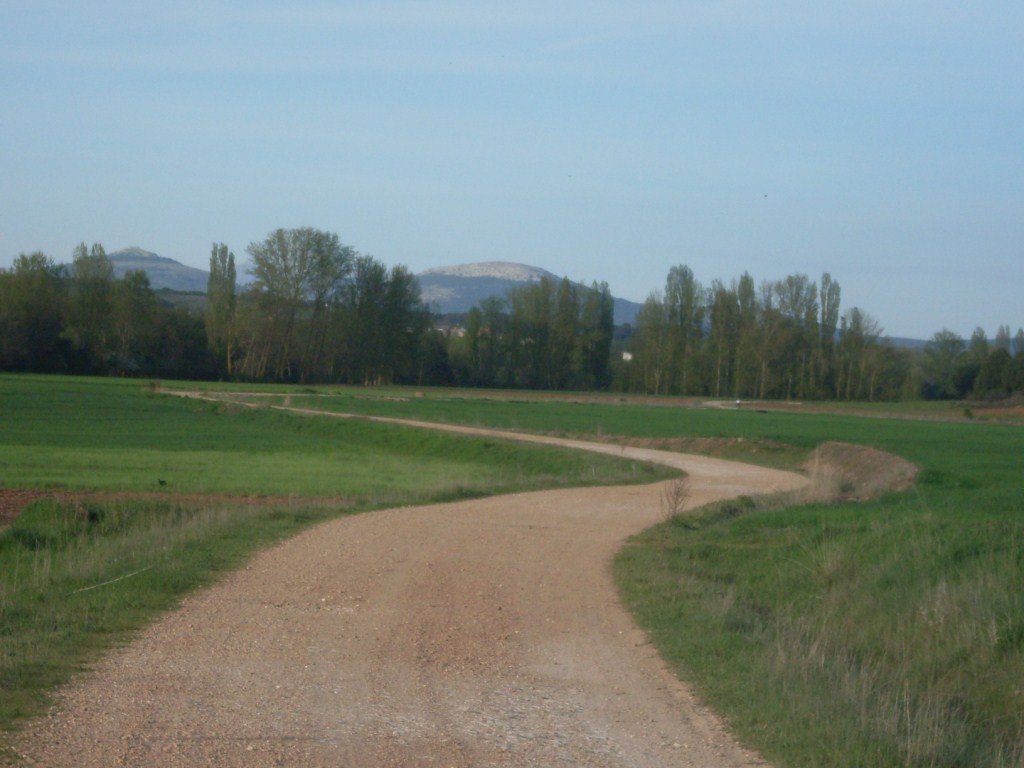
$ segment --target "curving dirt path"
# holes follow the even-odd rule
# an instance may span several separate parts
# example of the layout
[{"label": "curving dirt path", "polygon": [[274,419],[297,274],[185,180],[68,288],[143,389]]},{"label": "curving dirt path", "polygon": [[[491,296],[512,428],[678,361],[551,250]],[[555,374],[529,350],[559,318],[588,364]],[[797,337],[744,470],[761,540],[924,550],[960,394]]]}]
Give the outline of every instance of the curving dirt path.
[{"label": "curving dirt path", "polygon": [[[748,766],[765,764],[738,746],[712,715],[670,674],[617,600],[609,561],[624,539],[660,519],[662,484],[528,493],[466,502],[380,511],[324,523],[261,554],[219,584],[189,598],[62,693],[52,716],[39,720],[19,738],[18,749],[30,762],[51,766],[601,766]],[[669,464],[689,472],[689,504],[696,505],[735,495],[789,490],[806,482],[798,475],[702,457],[568,441],[576,447]],[[566,441],[515,434],[503,436],[549,443]]]}]

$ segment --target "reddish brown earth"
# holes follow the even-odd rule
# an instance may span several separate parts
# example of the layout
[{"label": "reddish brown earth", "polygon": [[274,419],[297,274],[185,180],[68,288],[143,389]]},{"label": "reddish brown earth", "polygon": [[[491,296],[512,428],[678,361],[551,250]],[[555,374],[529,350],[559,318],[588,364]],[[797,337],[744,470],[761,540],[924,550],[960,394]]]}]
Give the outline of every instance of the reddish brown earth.
[{"label": "reddish brown earth", "polygon": [[[324,523],[261,554],[219,584],[189,598],[60,693],[52,715],[32,723],[16,744],[29,763],[53,766],[702,766],[710,767],[764,765],[742,747],[668,670],[620,605],[610,575],[610,559],[626,538],[663,518],[663,484],[528,493],[467,502],[380,511]],[[806,484],[802,476],[720,460],[643,449],[518,436],[674,465],[689,473],[689,507],[736,495],[793,490]]]}]

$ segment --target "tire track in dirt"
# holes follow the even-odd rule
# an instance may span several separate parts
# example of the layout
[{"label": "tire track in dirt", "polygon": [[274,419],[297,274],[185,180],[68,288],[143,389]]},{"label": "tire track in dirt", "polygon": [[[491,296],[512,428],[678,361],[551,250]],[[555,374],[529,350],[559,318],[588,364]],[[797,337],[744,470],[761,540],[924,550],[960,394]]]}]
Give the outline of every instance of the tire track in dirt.
[{"label": "tire track in dirt", "polygon": [[[632,766],[750,766],[764,763],[737,745],[718,720],[669,672],[618,601],[610,570],[611,558],[627,537],[660,520],[663,483],[658,485],[568,489],[374,512],[324,523],[266,551],[216,585],[185,600],[180,609],[156,621],[129,644],[108,654],[93,670],[62,692],[52,715],[34,722],[18,740],[18,750],[34,763],[56,766]],[[792,490],[806,483],[802,476],[738,463],[645,449],[423,423],[425,427],[560,445],[667,464],[688,472],[690,507],[737,495]]]}]

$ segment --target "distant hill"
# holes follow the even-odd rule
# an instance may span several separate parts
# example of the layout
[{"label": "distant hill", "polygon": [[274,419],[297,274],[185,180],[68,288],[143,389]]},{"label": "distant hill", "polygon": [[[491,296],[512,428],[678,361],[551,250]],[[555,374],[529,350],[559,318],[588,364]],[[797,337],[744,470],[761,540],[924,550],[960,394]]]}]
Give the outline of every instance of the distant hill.
[{"label": "distant hill", "polygon": [[900,337],[886,337],[889,342],[896,348],[914,350],[919,350],[924,348],[928,344],[928,340]]},{"label": "distant hill", "polygon": [[208,271],[187,266],[167,257],[160,256],[137,247],[131,247],[107,254],[113,265],[115,277],[121,279],[127,271],[140,270],[145,271],[154,290],[166,289],[183,292],[207,292]]},{"label": "distant hill", "polygon": [[[467,312],[486,298],[494,296],[503,298],[509,289],[545,278],[557,281],[562,279],[545,269],[512,262],[481,262],[428,269],[416,275],[424,301],[438,314],[459,314]],[[206,293],[209,272],[205,270],[189,267],[173,259],[150,252],[138,247],[131,247],[107,254],[114,267],[115,278],[121,279],[130,270],[145,270],[154,290]],[[627,300],[614,298],[615,325],[633,324],[641,305]]]},{"label": "distant hill", "polygon": [[[480,262],[474,263],[434,268],[422,271],[416,275],[423,299],[436,312],[442,314],[458,314],[465,313],[485,299],[494,296],[503,298],[510,289],[546,278],[557,281],[561,278],[542,268],[511,262]],[[641,305],[627,300],[614,298],[615,325],[633,324]]]}]

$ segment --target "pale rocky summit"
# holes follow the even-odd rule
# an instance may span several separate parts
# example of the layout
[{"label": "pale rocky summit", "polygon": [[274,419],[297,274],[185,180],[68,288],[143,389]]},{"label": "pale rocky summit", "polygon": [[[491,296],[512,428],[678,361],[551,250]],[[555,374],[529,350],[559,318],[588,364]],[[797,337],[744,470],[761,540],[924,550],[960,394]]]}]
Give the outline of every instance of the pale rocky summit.
[{"label": "pale rocky summit", "polygon": [[[462,314],[489,297],[504,298],[511,289],[547,278],[556,281],[563,279],[542,268],[514,262],[490,261],[430,268],[416,275],[424,302],[434,311],[443,314]],[[640,305],[617,297],[614,301],[616,324],[634,323]]]},{"label": "pale rocky summit", "polygon": [[463,278],[489,278],[506,280],[518,282],[528,282],[542,279],[544,277],[557,280],[557,276],[543,269],[519,263],[499,261],[489,261],[432,268],[422,271],[418,276],[431,275],[442,275]]}]

